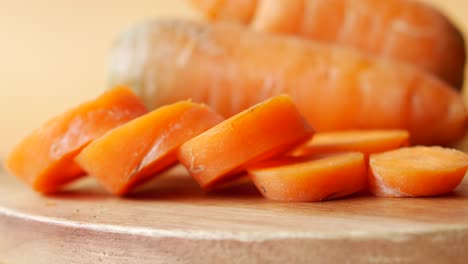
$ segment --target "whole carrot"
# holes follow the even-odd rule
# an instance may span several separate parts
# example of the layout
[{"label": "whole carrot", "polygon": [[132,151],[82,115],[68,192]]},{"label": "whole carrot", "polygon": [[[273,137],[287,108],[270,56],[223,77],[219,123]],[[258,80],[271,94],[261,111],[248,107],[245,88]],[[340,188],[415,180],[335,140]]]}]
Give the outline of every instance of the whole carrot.
[{"label": "whole carrot", "polygon": [[237,0],[233,1],[229,0],[191,0],[192,3],[210,20],[214,21],[219,20],[236,21],[245,24],[249,23],[252,19],[257,5],[257,1],[249,0]]},{"label": "whole carrot", "polygon": [[257,0],[243,1],[243,5],[233,5],[238,0],[190,0],[208,19],[215,21],[234,21],[249,25],[256,30],[263,31],[297,35],[327,43],[332,43],[355,48],[362,51],[415,65],[440,77],[455,87],[462,88],[464,67],[466,57],[464,41],[459,30],[442,14],[433,8],[419,1],[407,0],[307,0]]},{"label": "whole carrot", "polygon": [[352,50],[324,45],[301,39],[248,31],[241,27],[230,24],[203,25],[192,22],[161,21],[152,22],[136,27],[122,36],[113,48],[110,67],[111,83],[131,84],[151,108],[189,98],[206,103],[225,116],[229,117],[271,96],[285,93],[290,95],[303,115],[319,131],[327,131],[357,129],[407,129],[410,133],[413,144],[446,144],[454,142],[465,133],[465,110],[461,96],[444,82],[413,67],[367,56]]}]

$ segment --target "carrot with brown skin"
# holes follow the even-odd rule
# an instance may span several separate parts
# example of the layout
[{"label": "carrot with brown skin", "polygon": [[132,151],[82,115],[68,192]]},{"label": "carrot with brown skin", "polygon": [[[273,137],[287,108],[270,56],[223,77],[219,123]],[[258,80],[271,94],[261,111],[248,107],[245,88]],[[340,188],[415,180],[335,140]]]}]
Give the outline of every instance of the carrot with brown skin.
[{"label": "carrot with brown skin", "polygon": [[328,46],[301,39],[276,36],[249,31],[241,27],[227,24],[205,25],[192,22],[162,21],[140,25],[122,36],[113,49],[111,58],[110,71],[112,83],[131,84],[151,108],[188,98],[208,104],[227,118],[269,97],[283,93],[290,95],[303,115],[319,132],[358,129],[400,129],[409,130],[413,144],[450,144],[462,137],[465,131],[465,109],[461,96],[444,82],[415,68],[362,55],[351,50]]},{"label": "carrot with brown skin", "polygon": [[271,98],[226,120],[183,144],[180,148],[178,154],[179,161],[184,165],[195,180],[204,188],[209,189],[226,182],[245,170],[245,167],[253,163],[277,156],[308,140],[313,135],[313,130],[301,115],[289,97],[284,95]]},{"label": "carrot with brown skin", "polygon": [[323,133],[317,133],[310,141],[294,150],[291,154],[293,156],[304,156],[331,153],[346,152],[361,152],[368,158],[370,154],[383,152],[407,146],[409,146],[409,132],[402,130],[369,130],[367,131],[343,131]]},{"label": "carrot with brown skin", "polygon": [[313,202],[343,197],[364,190],[367,183],[367,167],[363,153],[346,153],[306,159],[286,157],[268,161],[252,166],[247,169],[250,176],[260,192],[267,198],[272,200],[296,202]]},{"label": "carrot with brown skin", "polygon": [[43,193],[50,193],[58,190],[64,185],[84,175],[84,171],[73,161],[74,157],[88,144],[108,131],[146,113],[147,109],[136,95],[129,88],[119,87],[107,92],[95,99],[74,108],[53,118],[22,140],[12,151],[6,161],[6,168],[14,175],[31,185],[34,190]]},{"label": "carrot with brown skin", "polygon": [[117,195],[123,195],[129,193],[136,187],[155,177],[157,173],[169,168],[177,162],[176,150],[186,141],[224,120],[221,116],[206,106],[186,101],[176,103],[161,107],[124,125],[109,132],[86,147],[76,158],[77,163],[87,172],[98,179],[108,190]]},{"label": "carrot with brown skin", "polygon": [[371,155],[370,159],[369,180],[369,187],[372,193],[378,196],[391,197],[408,197],[431,196],[439,195],[448,193],[452,191],[459,185],[467,171],[468,167],[468,155],[457,150],[438,147],[410,147],[382,153]]},{"label": "carrot with brown skin", "polygon": [[423,2],[410,0],[387,0],[381,1],[365,0],[251,0],[248,4],[243,1],[243,5],[238,6],[234,5],[238,0],[190,0],[206,17],[213,21],[235,21],[252,27],[257,30],[262,31],[296,35],[321,42],[352,47],[358,50],[391,59],[408,63],[432,73],[458,88],[462,87],[466,56],[464,40],[460,31],[441,13]]}]

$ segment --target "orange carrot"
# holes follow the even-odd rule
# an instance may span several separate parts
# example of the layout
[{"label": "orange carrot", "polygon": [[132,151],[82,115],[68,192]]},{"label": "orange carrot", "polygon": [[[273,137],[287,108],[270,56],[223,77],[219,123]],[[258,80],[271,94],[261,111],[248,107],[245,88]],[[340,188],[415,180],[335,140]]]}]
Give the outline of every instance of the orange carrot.
[{"label": "orange carrot", "polygon": [[266,198],[279,201],[312,202],[326,200],[342,197],[358,192],[365,189],[367,183],[366,164],[363,153],[346,153],[344,154],[337,154],[309,160],[297,158],[287,157],[258,164],[248,168],[248,172],[258,189]]},{"label": "orange carrot", "polygon": [[13,150],[6,161],[6,166],[10,172],[29,184],[37,191],[43,193],[50,193],[56,191],[61,187],[83,175],[82,169],[77,166],[73,159],[87,144],[105,133],[109,130],[127,122],[147,112],[143,104],[129,88],[119,87],[105,93],[92,101],[82,104],[50,120],[22,140]]},{"label": "orange carrot", "polygon": [[407,197],[430,196],[445,194],[450,192],[456,188],[462,180],[468,168],[468,155],[462,152],[452,149],[446,149],[439,147],[409,147],[379,154],[373,154],[370,158],[369,185],[371,192],[378,196],[393,197]]},{"label": "orange carrot", "polygon": [[114,83],[133,84],[148,106],[152,108],[188,98],[209,104],[224,116],[229,117],[269,97],[284,93],[290,95],[303,115],[319,132],[358,129],[404,129],[409,131],[413,144],[450,144],[462,137],[465,131],[466,114],[462,98],[456,91],[441,81],[413,67],[368,57],[350,50],[327,46],[300,39],[282,37],[248,31],[239,26],[223,24],[205,25],[188,22],[154,22],[136,28],[124,35],[116,45],[112,54],[111,76]]},{"label": "orange carrot", "polygon": [[203,188],[211,188],[227,180],[243,171],[249,164],[279,155],[301,143],[309,139],[313,131],[297,110],[289,96],[283,96],[274,97],[248,109],[210,129],[182,145],[178,154],[180,162],[188,169],[190,173]]},{"label": "orange carrot", "polygon": [[249,22],[254,14],[255,11],[256,1],[250,0],[237,0],[233,1],[227,0],[191,0],[195,5],[208,19],[213,21],[218,20],[237,21],[245,24]]},{"label": "orange carrot", "polygon": [[464,68],[466,57],[464,41],[461,32],[442,13],[419,1],[407,0],[300,0],[257,0],[243,1],[243,5],[234,5],[239,0],[189,0],[211,20],[234,21],[249,25],[256,30],[262,31],[296,35],[326,43],[336,44],[351,47],[368,53],[411,64],[432,73],[458,88],[462,88]]},{"label": "orange carrot", "polygon": [[345,131],[322,133],[318,133],[308,142],[292,152],[292,156],[302,156],[328,153],[347,152],[363,152],[367,158],[371,154],[378,153],[395,149],[409,145],[409,135],[407,131],[401,130],[370,130],[368,131]]},{"label": "orange carrot", "polygon": [[189,101],[184,101],[159,108],[124,125],[108,133],[87,146],[76,158],[77,163],[87,172],[98,179],[108,190],[117,195],[123,195],[129,192],[135,187],[151,179],[157,173],[175,164],[177,160],[176,151],[181,144],[223,120],[222,117],[204,105],[193,103]]}]

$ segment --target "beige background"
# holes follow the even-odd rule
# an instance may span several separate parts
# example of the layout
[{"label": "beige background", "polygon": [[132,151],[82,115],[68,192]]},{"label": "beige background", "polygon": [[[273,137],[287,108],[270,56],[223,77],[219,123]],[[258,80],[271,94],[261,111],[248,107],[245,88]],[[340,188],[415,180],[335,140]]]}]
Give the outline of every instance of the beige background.
[{"label": "beige background", "polygon": [[[96,95],[106,87],[106,58],[108,49],[118,32],[136,22],[153,17],[196,17],[185,1],[180,0],[27,0],[0,0],[0,123],[0,158],[4,157],[19,138],[51,116],[71,106]],[[468,26],[468,0],[425,0],[441,7],[467,32]]]}]

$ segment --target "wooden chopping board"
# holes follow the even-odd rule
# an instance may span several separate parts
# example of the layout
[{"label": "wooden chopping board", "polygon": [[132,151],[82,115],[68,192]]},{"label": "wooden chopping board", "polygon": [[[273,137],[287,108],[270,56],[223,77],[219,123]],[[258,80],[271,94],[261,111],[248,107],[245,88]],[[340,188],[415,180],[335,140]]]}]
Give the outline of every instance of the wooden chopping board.
[{"label": "wooden chopping board", "polygon": [[377,198],[362,194],[345,199],[316,203],[282,203],[267,201],[249,184],[229,189],[223,192],[204,194],[181,167],[172,170],[146,186],[132,197],[123,199],[110,196],[92,179],[81,181],[62,193],[51,197],[43,197],[37,194],[5,172],[0,172],[0,263],[347,263],[466,263],[468,256],[468,179],[463,183],[452,195],[421,199],[399,199]]},{"label": "wooden chopping board", "polygon": [[[466,263],[468,258],[468,179],[451,196],[424,199],[385,199],[359,195],[351,198],[320,203],[276,203],[265,200],[251,187],[245,186],[223,194],[204,195],[182,170],[176,170],[147,186],[148,191],[130,199],[120,199],[107,195],[93,180],[86,180],[75,185],[68,191],[53,197],[41,197],[0,169],[0,264],[35,263],[279,263]],[[0,31],[10,37],[0,43],[0,53],[4,59],[0,63],[3,85],[15,89],[0,89],[0,116],[5,128],[0,136],[0,156],[4,156],[16,141],[25,133],[58,111],[96,94],[96,89],[106,86],[104,61],[108,53],[108,46],[122,29],[146,17],[163,16],[189,16],[190,10],[183,0],[175,1],[152,0],[134,1],[67,1],[45,0],[28,2],[0,0]],[[467,16],[468,0],[426,0],[441,7],[468,33]],[[24,109],[34,109],[33,115]],[[83,46],[76,49],[76,43]]]}]

